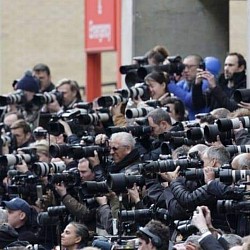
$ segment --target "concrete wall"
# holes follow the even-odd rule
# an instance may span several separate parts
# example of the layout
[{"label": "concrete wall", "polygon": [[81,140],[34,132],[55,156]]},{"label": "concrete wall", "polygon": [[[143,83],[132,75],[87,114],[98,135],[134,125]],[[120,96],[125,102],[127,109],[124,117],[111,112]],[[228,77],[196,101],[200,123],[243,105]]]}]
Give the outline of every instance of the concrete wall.
[{"label": "concrete wall", "polygon": [[247,55],[247,0],[231,0],[230,3],[230,12],[229,31],[230,51],[235,51],[241,53],[246,57]]},{"label": "concrete wall", "polygon": [[141,55],[157,44],[165,45],[172,55],[177,54],[184,56],[193,53],[197,53],[203,56],[212,55],[217,56],[224,61],[225,54],[228,50],[228,30],[229,0],[156,0],[136,0],[134,3],[134,55]]},{"label": "concrete wall", "polygon": [[[41,62],[47,64],[51,68],[53,83],[63,78],[68,78],[76,80],[81,86],[85,86],[85,63],[84,40],[84,0],[52,0],[45,0],[41,1],[37,0],[0,0],[1,35],[0,44],[1,69],[0,74],[0,94],[11,91],[11,84],[14,79],[20,78],[27,69],[31,69],[35,64]],[[102,82],[108,82],[115,81],[115,58],[114,53],[103,53],[102,58],[103,65],[102,70]]]}]

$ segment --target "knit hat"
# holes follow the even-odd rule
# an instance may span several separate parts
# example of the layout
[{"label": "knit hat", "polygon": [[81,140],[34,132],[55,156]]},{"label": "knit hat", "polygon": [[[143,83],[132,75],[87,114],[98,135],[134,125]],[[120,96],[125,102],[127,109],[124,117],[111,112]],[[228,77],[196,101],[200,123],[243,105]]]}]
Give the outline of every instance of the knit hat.
[{"label": "knit hat", "polygon": [[4,223],[0,225],[0,249],[2,249],[8,245],[9,244],[17,240],[18,238],[18,233],[13,227],[6,223]]},{"label": "knit hat", "polygon": [[206,70],[207,70],[213,74],[214,76],[218,76],[220,72],[221,68],[221,63],[219,59],[215,57],[209,56],[211,57],[206,57],[204,60],[206,68]]},{"label": "knit hat", "polygon": [[23,77],[18,81],[16,89],[19,89],[28,91],[36,93],[40,92],[39,91],[39,80],[35,77],[33,76],[31,71],[27,71]]},{"label": "knit hat", "polygon": [[9,201],[2,201],[2,203],[8,208],[6,209],[15,210],[20,210],[25,213],[27,217],[30,217],[31,213],[31,208],[29,204],[24,200],[20,198],[16,197],[18,198],[14,198]]}]

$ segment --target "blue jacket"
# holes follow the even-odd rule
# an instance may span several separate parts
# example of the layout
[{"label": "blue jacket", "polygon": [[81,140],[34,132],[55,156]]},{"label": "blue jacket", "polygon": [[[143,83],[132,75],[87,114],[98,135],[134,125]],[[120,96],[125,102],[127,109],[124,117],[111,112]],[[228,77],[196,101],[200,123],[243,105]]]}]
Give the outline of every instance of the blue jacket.
[{"label": "blue jacket", "polygon": [[[209,108],[204,105],[205,106],[201,108],[197,108],[193,106],[192,97],[192,88],[188,83],[186,80],[182,80],[176,83],[175,84],[172,80],[168,85],[168,91],[176,96],[181,100],[182,100],[185,106],[185,107],[189,114],[188,116],[190,121],[195,119],[195,114],[202,113],[207,113],[210,111]],[[207,81],[203,80],[202,87],[203,94],[209,87]]]}]

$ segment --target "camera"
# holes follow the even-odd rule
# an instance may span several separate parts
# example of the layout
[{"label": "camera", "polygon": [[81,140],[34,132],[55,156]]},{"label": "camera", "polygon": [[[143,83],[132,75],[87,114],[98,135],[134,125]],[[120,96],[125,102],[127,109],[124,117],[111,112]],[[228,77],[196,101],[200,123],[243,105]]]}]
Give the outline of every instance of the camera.
[{"label": "camera", "polygon": [[10,166],[20,164],[22,164],[23,159],[27,164],[34,162],[36,162],[38,160],[38,156],[35,154],[6,154],[2,156],[0,156],[0,165],[6,166]]},{"label": "camera", "polygon": [[187,220],[181,221],[178,220],[174,222],[176,229],[182,236],[185,239],[190,235],[197,233],[199,230],[193,225],[192,225],[190,220]]},{"label": "camera", "polygon": [[0,106],[4,106],[12,104],[21,104],[26,102],[26,100],[25,95],[23,90],[16,90],[16,91],[8,95],[0,96]]},{"label": "camera", "polygon": [[121,127],[111,126],[107,128],[106,127],[106,132],[109,136],[110,135],[114,133],[123,132],[127,132],[132,134],[133,136],[138,137],[151,134],[152,130],[153,129],[149,126],[131,126]]},{"label": "camera", "polygon": [[171,58],[170,60],[170,64],[154,66],[152,65],[146,65],[138,68],[137,72],[138,76],[138,77],[143,79],[150,73],[154,70],[157,71],[163,71],[168,73],[171,75],[176,74],[180,76],[184,69],[185,68],[183,63],[181,62],[181,58],[182,57],[178,56],[175,58]]},{"label": "camera", "polygon": [[230,119],[224,118],[218,119],[216,123],[217,123],[219,131],[221,132],[225,132],[231,129],[236,129],[240,128],[240,126],[241,122],[244,128],[249,128],[250,126],[250,117],[246,116],[244,116],[242,117]]},{"label": "camera", "polygon": [[162,141],[170,141],[171,138],[176,137],[186,137],[186,131],[169,131],[165,132],[159,135],[159,140]]},{"label": "camera", "polygon": [[142,100],[148,100],[150,95],[149,93],[149,89],[148,85],[144,83],[141,83],[137,85],[139,86],[128,88],[130,89],[124,89],[116,90],[116,93],[119,93],[122,97],[127,98],[138,99],[136,98],[141,97]]},{"label": "camera", "polygon": [[214,125],[206,125],[204,128],[204,137],[206,141],[210,143],[213,142],[217,141],[217,136],[219,136],[221,141],[223,142],[228,141],[228,144],[233,144],[229,142],[233,137],[233,136],[230,130],[229,130],[225,132],[220,132],[217,124],[212,124]]},{"label": "camera", "polygon": [[127,210],[123,210],[117,214],[120,222],[126,222],[131,221],[135,222],[148,221],[152,219],[159,220],[167,224],[169,224],[171,220],[170,216],[169,215],[168,210],[161,208],[153,208],[155,207],[148,209],[143,209]]},{"label": "camera", "polygon": [[203,166],[203,162],[198,159],[190,159],[192,160],[186,159],[181,159],[177,160],[167,160],[149,161],[138,165],[142,174],[153,173],[157,173],[162,172],[160,173],[176,171],[174,170],[178,167],[176,166],[180,166],[180,172],[185,171],[189,168],[200,168]]},{"label": "camera", "polygon": [[200,127],[195,127],[188,129],[186,132],[187,138],[191,140],[202,140],[204,137],[204,129]]},{"label": "camera", "polygon": [[120,103],[126,103],[128,100],[129,99],[120,95],[115,95],[113,96],[103,96],[98,98],[97,101],[98,105],[102,107],[108,107],[116,105]]},{"label": "camera", "polygon": [[34,98],[33,96],[33,101],[35,105],[40,106],[51,103],[56,99],[60,106],[62,104],[63,96],[64,95],[60,92],[56,90],[52,90],[51,92],[46,92],[42,94],[42,93],[35,94]]},{"label": "camera", "polygon": [[48,131],[44,129],[38,128],[36,128],[33,132],[35,138],[44,138],[45,139],[48,133]]},{"label": "camera", "polygon": [[86,182],[82,183],[81,188],[82,193],[85,197],[90,195],[91,196],[95,195],[96,196],[100,196],[104,194],[109,193],[109,188],[106,182],[106,181],[99,182],[93,181],[84,181]]},{"label": "camera", "polygon": [[74,108],[82,109],[90,111],[93,109],[93,102],[79,102],[74,104]]},{"label": "camera", "polygon": [[117,193],[127,192],[127,188],[132,188],[135,183],[138,186],[143,187],[145,184],[145,178],[141,175],[126,175],[123,173],[119,173],[115,174],[109,174],[109,176],[107,178],[107,184],[111,190]]},{"label": "camera", "polygon": [[110,114],[108,113],[104,113],[98,112],[100,113],[86,114],[82,114],[77,118],[79,119],[79,123],[83,125],[98,125],[100,122],[105,123],[103,122],[108,122],[110,119]]},{"label": "camera", "polygon": [[125,114],[128,119],[140,117],[144,117],[150,112],[155,109],[152,107],[145,107],[143,108],[135,108],[127,109]]},{"label": "camera", "polygon": [[230,145],[226,147],[226,149],[230,154],[232,156],[236,154],[246,153],[250,153],[250,145],[238,145],[240,146],[234,145]]},{"label": "camera", "polygon": [[238,103],[242,101],[245,102],[249,103],[250,101],[250,89],[238,89],[234,92],[234,96],[233,96],[235,101]]},{"label": "camera", "polygon": [[248,200],[244,201],[226,200],[218,200],[217,203],[217,210],[219,214],[248,214],[249,216],[250,212],[250,201]]},{"label": "camera", "polygon": [[78,171],[74,169],[66,171],[65,171],[61,173],[57,173],[49,175],[48,176],[48,181],[50,186],[52,186],[55,184],[57,184],[63,182],[68,188],[71,187],[75,187],[80,185],[81,181],[80,175]]},{"label": "camera", "polygon": [[66,164],[62,161],[58,161],[60,162],[53,162],[49,163],[43,162],[37,162],[32,165],[32,168],[34,172],[37,176],[46,176],[53,173],[60,173],[66,170]]},{"label": "camera", "polygon": [[[228,185],[230,185],[239,181],[246,181],[248,176],[250,175],[250,170],[232,170],[230,165],[226,164],[225,164],[219,168],[216,168],[214,169],[215,177],[220,179],[220,181]],[[184,173],[185,176],[187,180],[203,180],[204,178],[204,176],[203,169],[188,168]]]}]

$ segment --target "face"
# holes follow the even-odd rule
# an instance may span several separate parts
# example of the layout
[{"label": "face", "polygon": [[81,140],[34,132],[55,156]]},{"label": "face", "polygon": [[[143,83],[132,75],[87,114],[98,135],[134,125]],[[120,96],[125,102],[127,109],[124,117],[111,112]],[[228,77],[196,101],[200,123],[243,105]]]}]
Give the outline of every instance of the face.
[{"label": "face", "polygon": [[139,239],[139,245],[138,250],[150,250],[157,249],[152,245],[151,240],[147,245],[146,241],[140,238]]},{"label": "face", "polygon": [[166,122],[162,121],[159,125],[154,123],[153,119],[150,117],[148,117],[148,121],[149,125],[152,129],[152,133],[150,133],[154,136],[157,136],[164,133],[164,131],[165,133],[167,129]]},{"label": "face", "polygon": [[51,79],[50,75],[48,75],[46,71],[35,71],[34,74],[40,81],[41,90],[43,91],[44,90],[50,85]]},{"label": "face", "polygon": [[158,99],[166,93],[165,86],[167,85],[164,83],[161,84],[156,81],[152,80],[148,80],[147,83],[149,87],[150,93],[151,98],[156,100]]},{"label": "face", "polygon": [[71,90],[70,84],[63,84],[62,86],[58,87],[58,91],[62,93],[63,95],[63,105],[67,106],[72,102],[73,102],[76,97],[76,92]]},{"label": "face", "polygon": [[24,90],[24,94],[27,101],[30,102],[33,98],[35,94],[36,93]]},{"label": "face", "polygon": [[15,136],[17,144],[18,148],[19,147],[29,140],[30,137],[30,133],[25,134],[23,130],[23,128],[17,128],[15,129],[11,129],[11,133]]},{"label": "face", "polygon": [[112,157],[114,162],[117,163],[124,159],[124,157],[130,153],[131,151],[130,147],[125,145],[123,145],[117,140],[111,140],[110,143],[110,149],[111,149],[110,153]]},{"label": "face", "polygon": [[188,57],[183,60],[183,64],[185,65],[185,70],[184,68],[183,74],[184,78],[189,82],[193,82],[195,80],[198,66],[197,61],[196,62],[195,58],[191,57]]},{"label": "face", "polygon": [[202,155],[201,153],[201,159],[204,163],[203,164],[204,167],[215,167],[215,161],[214,159],[210,159],[205,151]]},{"label": "face", "polygon": [[8,209],[8,223],[15,228],[17,228],[23,225],[24,223],[25,213],[20,210],[12,210]]},{"label": "face", "polygon": [[84,181],[90,181],[94,180],[95,176],[94,174],[89,167],[89,162],[87,161],[85,161],[78,164],[78,170],[80,174],[81,180]]},{"label": "face", "polygon": [[228,80],[232,79],[234,73],[241,72],[243,69],[242,65],[240,68],[238,65],[238,57],[233,55],[234,56],[227,56],[224,63],[224,71],[225,79],[229,79]]},{"label": "face", "polygon": [[74,225],[70,224],[69,225],[68,224],[64,230],[64,231],[61,235],[61,242],[62,246],[68,248],[78,244],[81,240],[81,237],[76,235],[76,229]]}]

